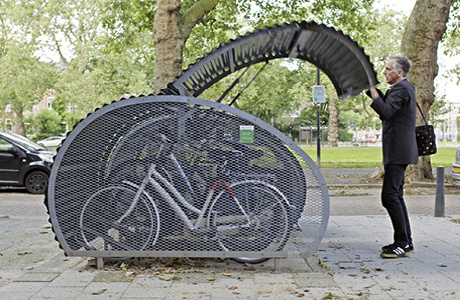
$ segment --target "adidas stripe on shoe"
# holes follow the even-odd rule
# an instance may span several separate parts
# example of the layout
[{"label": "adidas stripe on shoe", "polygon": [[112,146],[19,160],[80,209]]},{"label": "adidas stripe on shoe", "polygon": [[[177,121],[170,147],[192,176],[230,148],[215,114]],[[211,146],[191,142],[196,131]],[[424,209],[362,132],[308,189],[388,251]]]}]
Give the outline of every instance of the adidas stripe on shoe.
[{"label": "adidas stripe on shoe", "polygon": [[[409,255],[415,252],[414,249],[414,248],[413,244],[410,244],[404,247],[405,252],[406,250],[406,255]],[[396,245],[393,244],[388,244],[390,245],[386,245],[382,247],[382,251],[386,251],[392,247]]]},{"label": "adidas stripe on shoe", "polygon": [[388,248],[381,253],[381,257],[386,258],[391,258],[406,257],[408,254],[403,248],[395,245],[390,245]]}]

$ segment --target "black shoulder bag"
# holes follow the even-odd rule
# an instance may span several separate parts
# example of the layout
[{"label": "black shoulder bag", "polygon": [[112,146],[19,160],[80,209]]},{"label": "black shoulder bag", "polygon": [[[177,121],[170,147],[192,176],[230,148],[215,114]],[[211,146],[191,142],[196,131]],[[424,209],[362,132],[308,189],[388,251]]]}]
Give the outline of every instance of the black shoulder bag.
[{"label": "black shoulder bag", "polygon": [[417,106],[425,122],[425,125],[415,127],[417,145],[418,149],[418,155],[420,156],[431,155],[437,152],[436,142],[436,138],[433,126],[428,124],[417,101]]}]

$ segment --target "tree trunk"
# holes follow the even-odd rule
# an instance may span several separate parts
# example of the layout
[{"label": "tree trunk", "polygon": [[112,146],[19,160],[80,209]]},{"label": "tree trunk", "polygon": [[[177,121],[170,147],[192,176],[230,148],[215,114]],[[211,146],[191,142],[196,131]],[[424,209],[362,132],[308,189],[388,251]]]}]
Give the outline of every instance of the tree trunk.
[{"label": "tree trunk", "polygon": [[[417,100],[426,118],[429,119],[429,111],[434,101],[434,80],[438,73],[437,55],[438,45],[442,37],[446,30],[446,23],[448,20],[452,0],[417,0],[413,10],[407,22],[404,33],[401,46],[401,52],[407,56],[413,63],[407,78],[415,85]],[[418,165],[409,167],[407,174],[408,180],[416,180],[433,179],[430,159],[428,155],[427,157],[420,157]],[[417,126],[424,123],[420,113],[417,114]]]},{"label": "tree trunk", "polygon": [[337,100],[334,96],[330,99],[329,106],[329,115],[328,136],[328,147],[338,147],[338,114],[339,116],[337,105]]},{"label": "tree trunk", "polygon": [[155,47],[155,62],[154,89],[155,93],[166,87],[168,83],[172,82],[176,76],[180,75],[182,68],[184,46],[193,28],[204,16],[215,8],[220,0],[200,0],[193,5],[182,15],[180,16],[181,0],[157,0],[157,10],[155,15],[153,33],[153,39]]},{"label": "tree trunk", "polygon": [[159,0],[157,3],[157,10],[155,15],[153,33],[153,40],[155,47],[155,56],[154,89],[155,93],[157,93],[169,83],[173,80],[175,76],[179,75],[182,69],[182,57],[184,45],[184,41],[179,28],[179,13],[181,5],[181,0]]},{"label": "tree trunk", "polygon": [[13,118],[12,127],[12,132],[16,133],[23,136],[26,136],[26,131],[24,121],[23,111],[17,112],[15,110],[14,115],[15,117]]}]

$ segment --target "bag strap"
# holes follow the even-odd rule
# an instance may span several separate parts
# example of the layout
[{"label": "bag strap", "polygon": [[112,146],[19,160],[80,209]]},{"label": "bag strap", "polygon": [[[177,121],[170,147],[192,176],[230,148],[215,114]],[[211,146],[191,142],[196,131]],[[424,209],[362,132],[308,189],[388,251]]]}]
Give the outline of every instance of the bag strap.
[{"label": "bag strap", "polygon": [[426,120],[424,115],[422,111],[418,102],[416,102],[417,104],[417,106],[423,118],[423,120],[424,120],[426,125],[428,125],[427,120]]}]

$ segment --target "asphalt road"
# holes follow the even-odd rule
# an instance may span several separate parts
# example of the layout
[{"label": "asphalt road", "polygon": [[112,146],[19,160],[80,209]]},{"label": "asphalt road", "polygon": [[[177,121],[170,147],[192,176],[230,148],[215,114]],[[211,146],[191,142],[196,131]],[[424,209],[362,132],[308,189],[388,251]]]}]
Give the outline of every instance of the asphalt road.
[{"label": "asphalt road", "polygon": [[2,188],[0,191],[0,217],[4,217],[7,216],[11,218],[26,219],[37,219],[35,220],[43,219],[47,220],[47,212],[45,207],[43,203],[44,199],[44,195],[37,195],[29,194],[25,189],[13,188]]},{"label": "asphalt road", "polygon": [[[337,216],[385,215],[386,213],[380,203],[380,189],[376,187],[370,188],[346,188],[331,188],[329,192],[330,196],[330,216]],[[46,209],[43,203],[44,199],[44,195],[34,195],[30,194],[24,189],[0,189],[0,217],[7,216],[11,218],[26,219],[47,220],[48,217]],[[433,215],[435,206],[436,196],[436,188],[407,188],[405,197],[408,208],[410,214]],[[453,215],[460,214],[460,190],[451,189],[446,191],[445,198],[445,209],[446,215]]]}]

